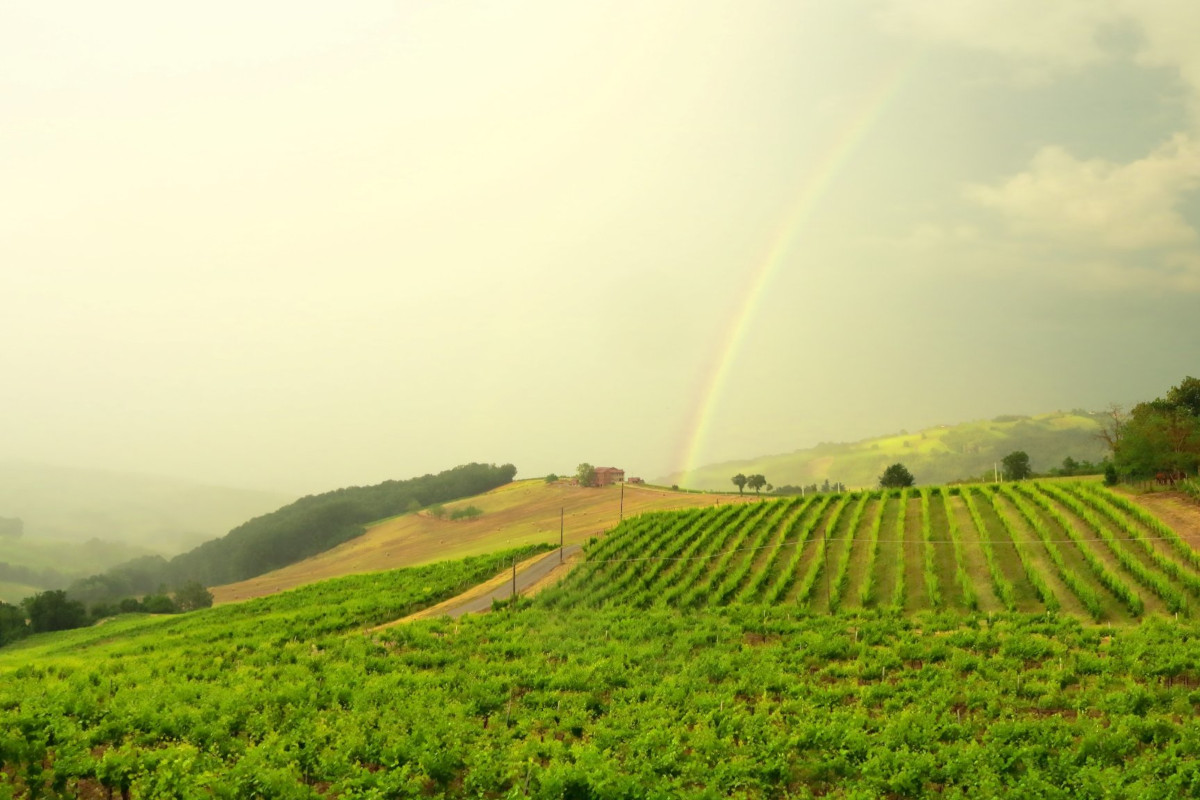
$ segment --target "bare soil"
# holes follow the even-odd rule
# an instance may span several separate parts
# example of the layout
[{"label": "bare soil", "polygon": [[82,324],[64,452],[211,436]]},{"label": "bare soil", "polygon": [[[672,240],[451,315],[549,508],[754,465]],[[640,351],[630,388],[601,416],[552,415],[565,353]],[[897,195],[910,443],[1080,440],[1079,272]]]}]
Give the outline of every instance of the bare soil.
[{"label": "bare soil", "polygon": [[1195,549],[1200,550],[1200,506],[1193,502],[1183,492],[1157,492],[1139,495],[1128,495],[1132,501],[1144,507],[1174,530]]}]

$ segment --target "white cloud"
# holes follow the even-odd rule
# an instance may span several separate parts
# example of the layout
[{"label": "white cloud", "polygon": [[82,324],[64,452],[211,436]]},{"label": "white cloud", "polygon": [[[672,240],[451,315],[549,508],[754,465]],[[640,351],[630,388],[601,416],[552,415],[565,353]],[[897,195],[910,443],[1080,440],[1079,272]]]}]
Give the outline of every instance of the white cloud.
[{"label": "white cloud", "polygon": [[1098,159],[1080,160],[1058,146],[1044,147],[1035,155],[1029,169],[995,185],[970,185],[965,192],[968,198],[1001,214],[1017,233],[1040,236],[1066,243],[1130,250],[1191,245],[1197,241],[1197,232],[1180,216],[1177,207],[1183,196],[1200,185],[1200,142],[1180,134],[1145,157],[1126,165]]},{"label": "white cloud", "polygon": [[[1054,251],[1053,259],[1104,288],[1152,287],[1200,291],[1200,234],[1179,211],[1184,197],[1200,188],[1200,128],[1189,132],[1180,132],[1143,157],[1126,163],[1080,158],[1060,146],[1041,147],[1022,172],[991,184],[970,183],[963,192],[972,203],[996,213],[1012,235],[991,242],[996,249],[1024,248],[1031,262]],[[1200,112],[1200,47],[1195,36],[1200,29],[1200,3],[1190,0],[1055,0],[888,0],[881,19],[891,31],[937,43],[993,53],[1009,60],[1015,76],[1049,78],[1062,73],[1081,70],[1105,60],[1124,59],[1143,67],[1172,70],[1188,93],[1194,112]],[[928,249],[948,248],[966,241],[949,225],[923,225],[913,232],[906,243]],[[1132,38],[1112,36],[1116,31],[1132,34]]]}]

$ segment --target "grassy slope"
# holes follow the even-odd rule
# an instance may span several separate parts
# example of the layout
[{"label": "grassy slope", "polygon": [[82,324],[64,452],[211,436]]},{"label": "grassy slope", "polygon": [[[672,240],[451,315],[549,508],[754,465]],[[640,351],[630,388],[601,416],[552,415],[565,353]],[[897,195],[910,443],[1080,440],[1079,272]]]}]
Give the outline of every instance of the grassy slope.
[{"label": "grassy slope", "polygon": [[[218,604],[252,598],[342,575],[419,565],[537,543],[558,541],[560,509],[565,509],[564,536],[566,544],[582,542],[617,525],[620,508],[620,486],[586,489],[564,483],[546,485],[541,479],[512,482],[486,494],[446,504],[447,513],[470,504],[482,510],[484,515],[472,520],[436,519],[423,512],[395,517],[370,527],[365,534],[324,553],[265,575],[212,589]],[[627,484],[623,497],[626,518],[647,511],[694,507],[753,500],[754,496],[687,494]]]},{"label": "grassy slope", "polygon": [[1058,466],[1065,456],[1098,462],[1106,452],[1096,435],[1100,429],[1100,418],[1072,413],[1053,413],[1029,417],[1006,417],[927,429],[923,431],[869,439],[854,443],[822,444],[813,448],[752,459],[705,466],[685,474],[674,474],[658,481],[665,484],[676,483],[688,487],[726,489],[733,474],[763,473],[773,485],[804,485],[828,480],[845,482],[850,488],[876,486],[880,474],[890,463],[903,462],[921,484],[940,484],[981,474],[1013,450],[1025,450],[1038,471]]}]

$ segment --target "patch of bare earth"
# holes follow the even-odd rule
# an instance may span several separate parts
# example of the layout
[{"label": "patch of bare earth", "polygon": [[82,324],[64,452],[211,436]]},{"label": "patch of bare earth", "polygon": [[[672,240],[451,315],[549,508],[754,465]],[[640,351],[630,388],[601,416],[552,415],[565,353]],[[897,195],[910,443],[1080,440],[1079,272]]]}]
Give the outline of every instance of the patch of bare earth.
[{"label": "patch of bare earth", "polygon": [[1129,495],[1132,500],[1145,508],[1173,529],[1196,550],[1200,551],[1200,506],[1190,501],[1182,492],[1157,492],[1140,495]]}]

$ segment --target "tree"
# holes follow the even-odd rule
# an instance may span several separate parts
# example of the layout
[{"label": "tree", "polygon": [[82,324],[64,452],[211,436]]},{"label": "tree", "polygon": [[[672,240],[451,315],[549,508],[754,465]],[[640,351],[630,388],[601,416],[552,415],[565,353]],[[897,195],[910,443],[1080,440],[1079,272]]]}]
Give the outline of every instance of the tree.
[{"label": "tree", "polygon": [[547,485],[553,483],[559,480],[559,476],[555,473],[551,473],[544,477],[544,481]]},{"label": "tree", "polygon": [[746,484],[755,491],[756,494],[760,494],[761,488],[766,485],[766,477],[760,474],[754,474],[746,478]]},{"label": "tree", "polygon": [[731,478],[732,483],[738,487],[740,494],[744,493],[744,488],[747,484],[749,480],[746,475],[739,473]]},{"label": "tree", "polygon": [[1010,481],[1024,480],[1032,476],[1033,472],[1028,454],[1024,451],[1013,451],[1002,459],[1002,471],[1004,479]]},{"label": "tree", "polygon": [[211,592],[198,581],[188,581],[175,592],[174,601],[179,610],[185,612],[203,608],[211,608],[214,598]]},{"label": "tree", "polygon": [[38,633],[72,629],[84,626],[87,621],[86,609],[81,602],[69,599],[64,590],[53,590],[40,593],[24,600],[32,632]]},{"label": "tree", "polygon": [[596,482],[596,472],[594,466],[585,462],[578,465],[576,477],[580,486],[594,486]]},{"label": "tree", "polygon": [[1164,400],[1174,408],[1186,410],[1193,417],[1200,418],[1200,380],[1189,376],[1182,380],[1179,385],[1170,389]]},{"label": "tree", "polygon": [[26,620],[25,613],[18,607],[0,601],[0,646],[16,641],[27,636],[30,632]]},{"label": "tree", "polygon": [[901,488],[913,486],[915,481],[914,477],[908,469],[901,463],[897,463],[888,466],[880,477],[879,483],[882,488]]},{"label": "tree", "polygon": [[179,610],[173,600],[165,594],[151,594],[142,598],[142,606],[146,612],[154,614],[176,614]]},{"label": "tree", "polygon": [[1113,461],[1120,475],[1141,478],[1150,477],[1159,472],[1195,471],[1200,464],[1200,380],[1188,377],[1167,392],[1165,397],[1137,404],[1131,412],[1118,439],[1112,443]]}]

